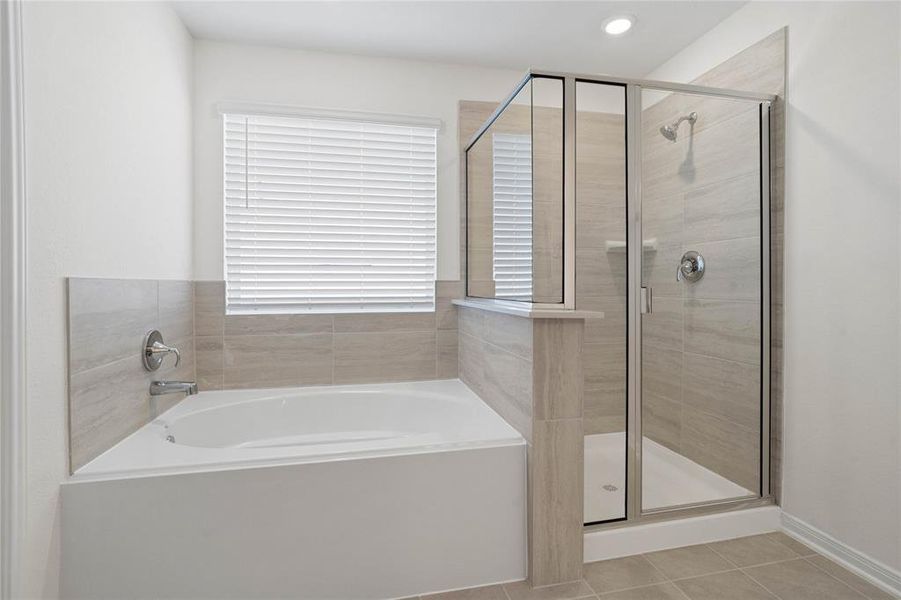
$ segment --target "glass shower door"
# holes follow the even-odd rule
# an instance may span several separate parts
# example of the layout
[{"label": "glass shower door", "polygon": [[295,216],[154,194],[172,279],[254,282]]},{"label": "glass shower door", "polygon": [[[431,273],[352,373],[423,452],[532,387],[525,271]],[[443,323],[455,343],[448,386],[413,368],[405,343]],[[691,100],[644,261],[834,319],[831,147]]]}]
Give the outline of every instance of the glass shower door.
[{"label": "glass shower door", "polygon": [[762,279],[763,236],[761,136],[762,108],[758,102],[679,93],[642,91],[641,166],[641,283],[645,300],[641,318],[641,405],[640,410],[641,512],[758,496],[762,488],[763,348]]}]

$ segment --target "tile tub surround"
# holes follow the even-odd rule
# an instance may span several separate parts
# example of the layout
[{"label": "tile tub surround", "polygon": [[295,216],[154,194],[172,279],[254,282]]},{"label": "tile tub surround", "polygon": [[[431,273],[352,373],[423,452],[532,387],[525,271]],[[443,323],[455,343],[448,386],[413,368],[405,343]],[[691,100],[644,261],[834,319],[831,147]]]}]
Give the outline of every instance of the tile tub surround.
[{"label": "tile tub surround", "polygon": [[781,532],[765,534],[585,564],[583,579],[533,590],[524,582],[518,582],[423,596],[419,600],[728,600],[889,600],[894,597]]},{"label": "tile tub surround", "polygon": [[528,440],[529,555],[530,583],[537,586],[574,580],[581,577],[583,542],[583,480],[582,363],[579,357],[582,351],[584,319],[534,319],[467,307],[459,307],[459,377],[490,406]]},{"label": "tile tub surround", "polygon": [[225,315],[225,284],[221,281],[197,281],[195,285],[195,329],[197,349],[197,378],[201,390],[406,381],[455,378],[457,374],[457,311],[450,301],[463,295],[463,286],[459,281],[436,281],[436,308],[435,312],[284,315]]},{"label": "tile tub surround", "polygon": [[[182,395],[170,395],[153,398],[149,395],[150,382],[154,380],[195,380],[193,283],[189,281],[70,278],[68,282],[69,462],[73,472],[178,402]],[[160,329],[165,342],[181,350],[180,367],[174,367],[174,357],[166,356],[160,369],[151,373],[143,368],[140,348],[144,335],[152,329]]]},{"label": "tile tub surround", "polygon": [[[646,253],[645,278],[654,291],[654,314],[644,315],[644,435],[749,489],[758,489],[760,410],[760,263],[759,180],[756,105],[673,93],[643,111],[643,210],[645,237],[657,239],[657,251]],[[781,238],[782,191],[779,173],[782,150],[781,101],[774,106],[774,185],[771,196],[772,332],[771,393],[772,397],[771,466],[773,489],[778,498],[780,465],[781,367]],[[779,31],[701,76],[695,83],[783,95],[785,31]],[[704,278],[693,284],[676,284],[673,274],[682,252],[696,249],[706,258],[708,270]],[[686,128],[675,144],[662,138],[657,128],[692,110],[700,115],[692,131]],[[690,142],[692,162],[685,162]]]}]

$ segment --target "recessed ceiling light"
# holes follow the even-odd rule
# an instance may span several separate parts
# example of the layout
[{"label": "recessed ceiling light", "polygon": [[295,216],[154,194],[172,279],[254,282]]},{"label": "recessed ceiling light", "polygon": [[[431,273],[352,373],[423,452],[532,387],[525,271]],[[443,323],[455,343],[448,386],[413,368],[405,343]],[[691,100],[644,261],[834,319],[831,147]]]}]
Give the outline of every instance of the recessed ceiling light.
[{"label": "recessed ceiling light", "polygon": [[608,19],[604,24],[604,29],[607,34],[616,36],[621,35],[630,30],[634,22],[634,18],[630,16],[618,16]]}]

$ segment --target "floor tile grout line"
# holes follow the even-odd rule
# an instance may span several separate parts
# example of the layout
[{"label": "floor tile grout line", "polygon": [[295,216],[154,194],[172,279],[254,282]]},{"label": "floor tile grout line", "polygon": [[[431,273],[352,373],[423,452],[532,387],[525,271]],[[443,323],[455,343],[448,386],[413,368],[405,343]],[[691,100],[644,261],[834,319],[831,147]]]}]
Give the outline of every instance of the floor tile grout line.
[{"label": "floor tile grout line", "polygon": [[652,567],[655,571],[663,577],[665,581],[669,582],[671,580],[669,576],[665,573],[658,567],[654,563],[648,556],[647,554],[641,554],[640,556],[646,560]]},{"label": "floor tile grout line", "polygon": [[[786,599],[776,593],[750,574],[745,571],[745,569],[740,569],[740,573],[741,572],[753,582],[759,586],[774,598],[778,600],[792,600],[790,599]],[[768,564],[774,564],[773,562]]]},{"label": "floor tile grout line", "polygon": [[708,548],[718,556],[719,556],[728,563],[733,565],[740,570],[741,567],[736,563],[717,550],[709,543],[703,545]]},{"label": "floor tile grout line", "polygon": [[[808,559],[808,555],[800,558],[818,570],[856,592],[868,600],[873,600],[869,595],[855,589],[848,584],[819,566]],[[851,574],[857,576],[853,572],[847,571]],[[864,581],[868,583],[865,579],[861,578]],[[824,557],[828,560],[831,560],[827,557]]]}]

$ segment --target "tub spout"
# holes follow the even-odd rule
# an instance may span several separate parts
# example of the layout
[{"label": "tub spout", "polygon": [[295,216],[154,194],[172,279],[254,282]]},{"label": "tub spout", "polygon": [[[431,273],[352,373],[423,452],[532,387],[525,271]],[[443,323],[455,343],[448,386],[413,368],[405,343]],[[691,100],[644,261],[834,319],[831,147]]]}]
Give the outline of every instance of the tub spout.
[{"label": "tub spout", "polygon": [[182,392],[188,395],[193,395],[198,393],[196,382],[180,381],[153,381],[150,385],[150,396],[157,396]]}]

